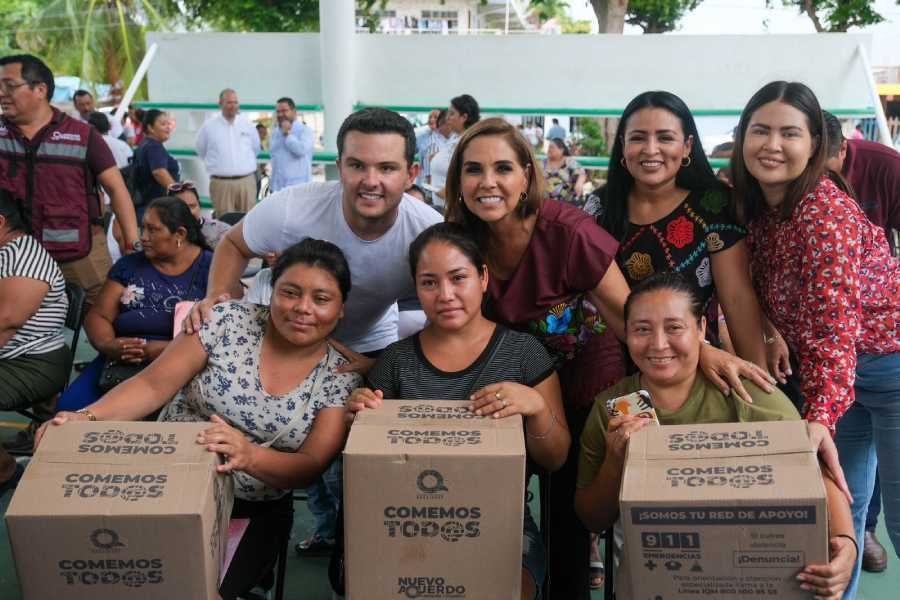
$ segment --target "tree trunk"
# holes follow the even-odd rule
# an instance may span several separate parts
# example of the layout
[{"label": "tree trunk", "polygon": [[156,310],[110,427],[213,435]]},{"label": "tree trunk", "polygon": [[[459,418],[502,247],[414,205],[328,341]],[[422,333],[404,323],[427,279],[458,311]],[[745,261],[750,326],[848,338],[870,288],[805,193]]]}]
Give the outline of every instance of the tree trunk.
[{"label": "tree trunk", "polygon": [[628,6],[628,0],[591,0],[591,4],[598,20],[599,28],[599,33],[623,33],[625,18]]},{"label": "tree trunk", "polygon": [[817,32],[824,32],[825,30],[818,16],[814,2],[811,0],[803,0],[803,10],[811,20]]}]

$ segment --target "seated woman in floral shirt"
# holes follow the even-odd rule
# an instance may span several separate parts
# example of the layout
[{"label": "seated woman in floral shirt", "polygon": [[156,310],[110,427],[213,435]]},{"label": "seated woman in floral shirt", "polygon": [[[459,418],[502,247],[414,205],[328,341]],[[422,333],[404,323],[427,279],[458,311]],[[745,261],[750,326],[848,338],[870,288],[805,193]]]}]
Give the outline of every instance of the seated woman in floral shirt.
[{"label": "seated woman in floral shirt", "polygon": [[358,374],[336,372],[347,360],[326,341],[338,323],[351,285],[349,268],[342,252],[330,242],[307,239],[285,250],[273,270],[274,293],[269,307],[236,302],[221,303],[212,309],[212,319],[195,335],[181,335],[169,344],[164,353],[145,370],[123,383],[79,413],[61,412],[50,422],[57,426],[71,420],[137,420],[164,407],[160,420],[197,422],[210,420],[210,426],[196,442],[226,457],[219,470],[234,477],[235,501],[232,517],[251,519],[218,592],[224,600],[230,600],[244,595],[269,571],[293,524],[291,489],[310,485],[333,462],[343,446],[346,431],[343,421],[345,398],[363,382]]}]

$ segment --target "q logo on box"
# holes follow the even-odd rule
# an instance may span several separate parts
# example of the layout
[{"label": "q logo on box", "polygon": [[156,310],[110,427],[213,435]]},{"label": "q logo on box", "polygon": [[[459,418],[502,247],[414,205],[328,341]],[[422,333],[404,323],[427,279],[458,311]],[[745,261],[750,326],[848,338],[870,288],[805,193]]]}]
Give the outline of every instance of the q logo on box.
[{"label": "q logo on box", "polygon": [[437,470],[429,469],[421,472],[417,478],[416,484],[419,490],[426,494],[436,494],[440,492],[445,492],[449,491],[445,485],[443,475]]}]

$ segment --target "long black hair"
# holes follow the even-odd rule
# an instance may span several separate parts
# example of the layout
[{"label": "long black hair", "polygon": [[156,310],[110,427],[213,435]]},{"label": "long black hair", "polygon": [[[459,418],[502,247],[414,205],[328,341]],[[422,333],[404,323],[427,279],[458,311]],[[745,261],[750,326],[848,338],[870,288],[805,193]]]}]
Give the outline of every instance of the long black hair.
[{"label": "long black hair", "polygon": [[681,168],[676,175],[676,186],[692,191],[717,190],[727,191],[723,183],[717,179],[704,152],[693,116],[687,106],[678,96],[666,91],[648,91],[638,95],[626,106],[618,126],[608,168],[608,181],[602,192],[602,198],[604,209],[598,220],[599,224],[618,240],[623,241],[628,229],[629,222],[627,200],[634,183],[634,178],[623,164],[623,156],[624,136],[630,117],[639,110],[647,108],[659,108],[668,111],[679,119],[685,138],[692,137],[692,144],[690,154],[690,164]]},{"label": "long black hair", "polygon": [[154,210],[162,223],[172,234],[176,233],[179,228],[185,228],[187,242],[197,246],[204,250],[211,250],[203,234],[199,223],[190,211],[186,203],[179,198],[172,196],[163,196],[155,199],[148,205],[147,210]]}]

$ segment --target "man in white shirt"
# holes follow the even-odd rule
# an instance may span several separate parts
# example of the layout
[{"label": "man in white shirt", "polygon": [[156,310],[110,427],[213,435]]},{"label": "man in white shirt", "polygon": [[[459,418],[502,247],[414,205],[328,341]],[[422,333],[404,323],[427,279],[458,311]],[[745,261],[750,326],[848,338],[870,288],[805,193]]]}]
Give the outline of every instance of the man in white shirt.
[{"label": "man in white shirt", "polygon": [[204,162],[211,179],[209,189],[216,217],[231,212],[247,212],[256,204],[257,192],[256,172],[257,168],[257,155],[261,150],[261,143],[255,126],[239,113],[240,106],[236,92],[230,88],[220,92],[219,101],[221,112],[205,122],[199,130],[196,145],[198,154]]},{"label": "man in white shirt", "polygon": [[[228,232],[216,247],[207,290],[207,298],[195,305],[183,326],[187,334],[196,331],[214,304],[228,299],[227,290],[239,279],[251,257],[280,252],[307,237],[330,240],[342,250],[350,267],[352,287],[334,338],[349,347],[350,369],[359,369],[367,359],[357,353],[376,354],[398,338],[396,300],[415,296],[415,287],[408,265],[408,246],[425,228],[442,221],[441,214],[403,192],[415,181],[419,168],[414,162],[416,142],[412,125],[397,112],[372,107],[352,114],[343,122],[337,137],[339,181],[318,182],[295,185],[269,196]],[[329,468],[323,478],[308,488],[310,509],[316,520],[315,533],[297,547],[304,554],[331,548],[336,534],[335,514],[340,498],[340,462]]]},{"label": "man in white shirt", "polygon": [[270,186],[273,193],[289,186],[309,182],[311,178],[311,166],[315,135],[312,128],[299,120],[294,100],[288,97],[281,97],[276,104],[276,123],[271,136],[270,148],[272,176]]},{"label": "man in white shirt", "polygon": [[[91,93],[86,90],[80,89],[73,94],[73,102],[76,112],[73,116],[83,122],[87,123],[91,114],[96,111],[95,101]],[[123,135],[124,131],[122,124],[115,119],[108,117],[110,125],[109,135],[114,138],[119,138]]]},{"label": "man in white shirt", "polygon": [[338,135],[338,168],[341,181],[315,182],[290,187],[268,197],[227,233],[216,248],[209,279],[207,298],[197,304],[184,325],[188,333],[197,329],[215,303],[222,301],[243,272],[250,258],[280,252],[307,237],[330,240],[344,252],[351,270],[352,290],[345,306],[345,315],[333,336],[358,354],[376,352],[398,339],[395,306],[397,299],[415,297],[415,288],[408,264],[408,247],[422,230],[443,220],[439,212],[403,193],[414,181],[419,170],[414,161],[415,137],[411,124],[396,112],[372,107],[352,114],[343,123]]}]

